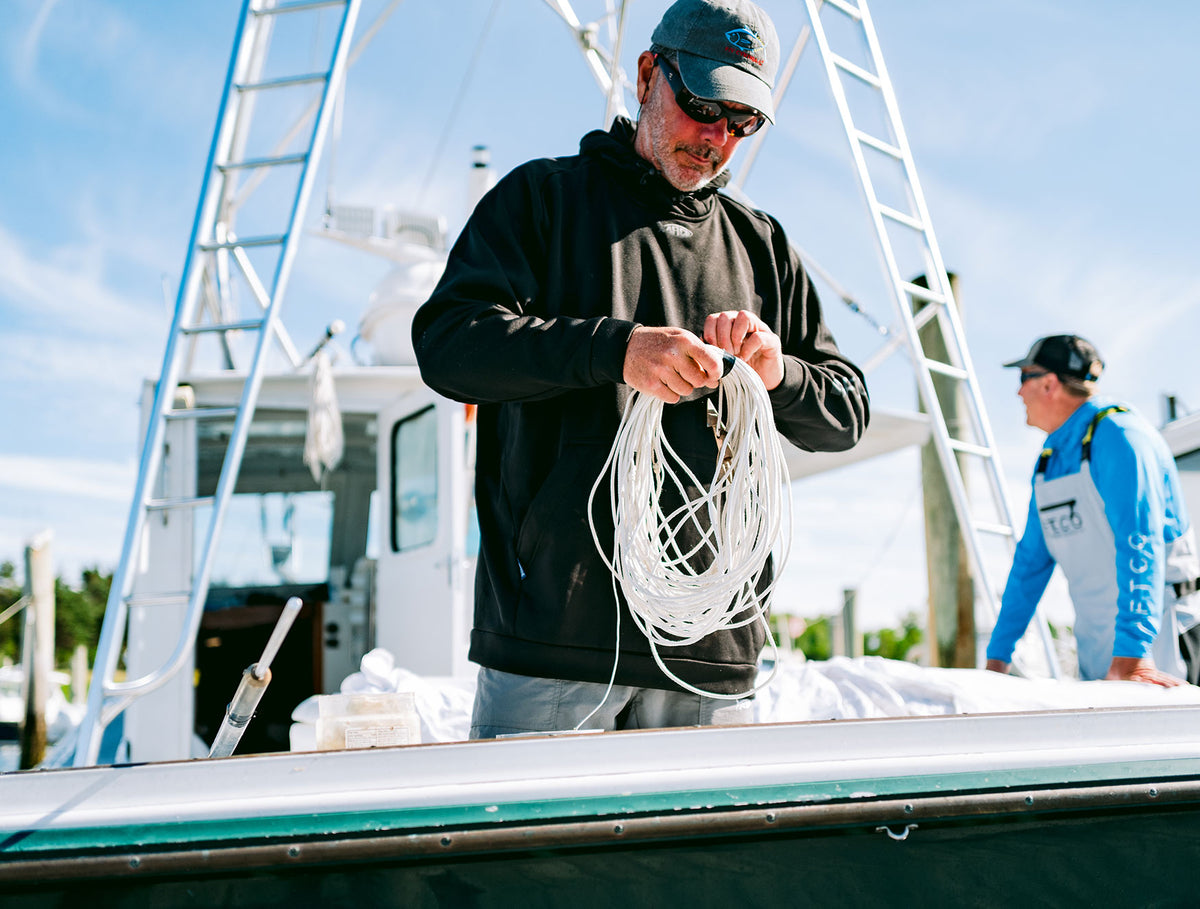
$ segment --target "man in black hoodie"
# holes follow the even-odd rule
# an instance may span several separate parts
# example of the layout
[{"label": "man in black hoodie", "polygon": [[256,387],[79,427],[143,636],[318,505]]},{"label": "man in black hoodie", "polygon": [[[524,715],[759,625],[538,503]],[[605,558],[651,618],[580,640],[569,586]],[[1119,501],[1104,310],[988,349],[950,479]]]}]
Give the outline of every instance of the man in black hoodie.
[{"label": "man in black hoodie", "polygon": [[[722,365],[706,342],[745,360],[765,383],[779,431],[804,450],[845,450],[858,442],[868,422],[868,399],[861,372],[842,355],[822,319],[818,298],[778,222],[717,192],[729,179],[724,167],[739,141],[775,117],[770,93],[780,53],[774,27],[763,11],[747,0],[677,0],[664,15],[637,64],[638,123],[618,118],[609,130],[586,134],[577,156],[531,161],[513,170],[480,202],[453,248],[441,282],[413,319],[413,340],[423,378],[432,388],[455,400],[477,404],[476,498],[481,534],[470,658],[480,666],[471,737],[573,728],[604,701],[587,726],[607,729],[700,724],[746,717],[745,702],[735,706],[684,691],[663,674],[615,590],[589,529],[588,496],[614,439],[629,388],[666,401],[662,432],[698,477],[713,476],[717,450],[701,392],[717,387]],[[751,691],[766,633],[760,623],[750,623],[662,653],[671,672],[694,687],[725,696]],[[612,516],[600,507],[591,515],[601,540],[612,540]]]}]

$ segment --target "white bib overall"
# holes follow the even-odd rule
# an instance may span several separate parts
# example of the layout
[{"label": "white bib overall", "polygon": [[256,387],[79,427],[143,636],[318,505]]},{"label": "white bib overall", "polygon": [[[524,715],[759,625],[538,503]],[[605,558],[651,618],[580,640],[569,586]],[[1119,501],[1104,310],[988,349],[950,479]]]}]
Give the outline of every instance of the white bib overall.
[{"label": "white bib overall", "polygon": [[[1067,579],[1075,614],[1075,628],[1080,675],[1083,680],[1104,679],[1113,656],[1118,595],[1115,546],[1112,530],[1105,513],[1104,504],[1090,473],[1090,443],[1097,424],[1113,410],[1100,410],[1084,438],[1084,449],[1079,473],[1048,480],[1043,477],[1050,450],[1044,452],[1034,477],[1034,495],[1047,548]],[[1183,679],[1185,671],[1177,640],[1181,630],[1176,617],[1176,598],[1171,583],[1174,573],[1187,571],[1183,565],[1172,565],[1172,550],[1179,549],[1184,562],[1189,549],[1195,561],[1191,530],[1167,547],[1168,575],[1158,633],[1151,654],[1158,669]]]}]

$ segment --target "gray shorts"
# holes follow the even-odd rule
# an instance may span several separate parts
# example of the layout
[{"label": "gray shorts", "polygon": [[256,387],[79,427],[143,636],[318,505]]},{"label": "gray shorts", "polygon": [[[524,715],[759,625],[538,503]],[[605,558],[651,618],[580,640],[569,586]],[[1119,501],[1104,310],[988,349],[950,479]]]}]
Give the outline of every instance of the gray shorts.
[{"label": "gray shorts", "polygon": [[594,710],[583,729],[610,730],[713,725],[736,725],[754,722],[753,698],[745,698],[735,701],[705,697],[692,693],[614,685],[606,698],[607,684],[527,677],[484,667],[479,669],[470,733],[471,739],[483,739],[512,734],[571,731]]}]

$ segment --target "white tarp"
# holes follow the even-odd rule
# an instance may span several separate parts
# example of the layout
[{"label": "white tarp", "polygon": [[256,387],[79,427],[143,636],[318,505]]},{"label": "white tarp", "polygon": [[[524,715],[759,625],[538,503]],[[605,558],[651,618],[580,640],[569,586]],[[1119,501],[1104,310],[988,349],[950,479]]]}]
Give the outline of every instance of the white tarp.
[{"label": "white tarp", "polygon": [[[879,657],[835,658],[828,661],[786,660],[770,685],[758,692],[755,700],[757,721],[762,723],[881,717],[1018,712],[1079,708],[1200,704],[1200,687],[1186,686],[1169,689],[1133,682],[1030,680],[981,670],[929,668]],[[413,691],[424,743],[462,741],[468,737],[475,678],[427,678],[395,666],[391,653],[378,648],[363,656],[360,671],[348,676],[341,685],[342,693]],[[315,749],[316,697],[301,703],[293,713],[292,751]]]}]

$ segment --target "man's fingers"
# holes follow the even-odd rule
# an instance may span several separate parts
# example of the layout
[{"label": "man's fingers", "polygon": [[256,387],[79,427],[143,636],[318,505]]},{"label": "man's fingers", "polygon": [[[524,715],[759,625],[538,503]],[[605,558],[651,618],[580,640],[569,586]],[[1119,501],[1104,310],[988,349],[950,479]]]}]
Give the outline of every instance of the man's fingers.
[{"label": "man's fingers", "polygon": [[761,332],[750,332],[743,340],[740,344],[740,348],[737,355],[742,359],[749,361],[758,353],[762,351],[766,345]]},{"label": "man's fingers", "polygon": [[[690,394],[697,386],[697,382],[691,377],[682,375],[677,371],[665,371],[662,381],[664,385],[674,393],[680,396]],[[695,376],[702,377],[697,367],[688,371]]]},{"label": "man's fingers", "polygon": [[734,340],[733,323],[736,313],[728,312],[709,314],[706,320],[704,336],[706,341],[737,356],[740,339]]},{"label": "man's fingers", "polygon": [[732,337],[732,324],[728,313],[718,313],[707,316],[705,330],[705,340],[724,351],[728,351],[737,356],[737,350]]},{"label": "man's fingers", "polygon": [[1157,685],[1161,687],[1173,687],[1182,686],[1184,683],[1180,680],[1160,670],[1139,670],[1135,672],[1131,678],[1133,680]]},{"label": "man's fingers", "polygon": [[[709,369],[716,369],[719,377],[719,369],[710,361],[714,359],[700,348],[669,362],[668,370],[672,370],[685,382],[690,384],[685,393],[689,393],[693,389],[707,384],[710,378]],[[709,368],[702,367],[699,358],[703,357]]]},{"label": "man's fingers", "polygon": [[748,356],[743,348],[748,337],[752,337],[757,332],[770,329],[764,321],[755,314],[747,310],[738,310],[711,314],[707,317],[704,334],[705,340],[744,359]]},{"label": "man's fingers", "polygon": [[749,356],[744,347],[747,337],[757,330],[751,318],[751,314],[745,311],[739,311],[734,317],[730,326],[730,340],[734,348],[734,354],[745,359]]},{"label": "man's fingers", "polygon": [[706,344],[691,354],[691,360],[695,363],[701,374],[699,381],[695,383],[697,387],[701,386],[716,387],[719,383],[724,371],[723,356],[723,349],[710,344]]}]

